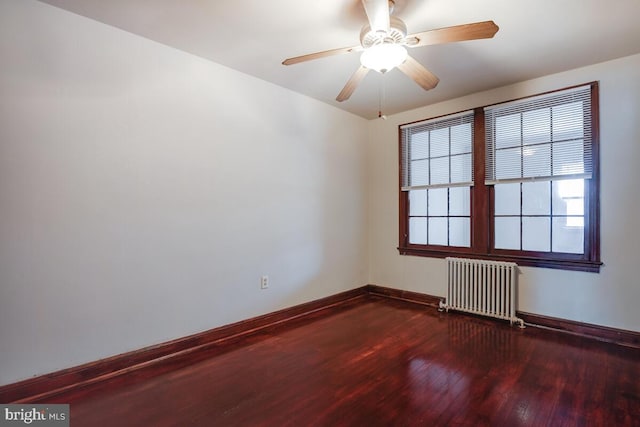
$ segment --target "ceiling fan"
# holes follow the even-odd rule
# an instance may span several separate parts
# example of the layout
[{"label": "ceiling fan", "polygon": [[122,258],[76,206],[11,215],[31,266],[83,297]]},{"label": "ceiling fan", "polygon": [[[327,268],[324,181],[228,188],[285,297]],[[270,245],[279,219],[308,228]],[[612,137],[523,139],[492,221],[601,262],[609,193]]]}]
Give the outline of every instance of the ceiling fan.
[{"label": "ceiling fan", "polygon": [[406,47],[413,48],[423,46],[478,39],[492,38],[499,28],[493,21],[486,21],[447,27],[407,35],[407,28],[403,21],[392,15],[394,4],[394,0],[361,0],[369,22],[362,29],[360,35],[360,46],[333,49],[290,58],[283,61],[283,65],[291,65],[334,55],[361,51],[361,65],[350,78],[335,100],[341,102],[347,100],[352,94],[358,85],[371,69],[384,73],[396,67],[412,79],[425,90],[435,89],[440,79],[432,73],[407,53]]}]

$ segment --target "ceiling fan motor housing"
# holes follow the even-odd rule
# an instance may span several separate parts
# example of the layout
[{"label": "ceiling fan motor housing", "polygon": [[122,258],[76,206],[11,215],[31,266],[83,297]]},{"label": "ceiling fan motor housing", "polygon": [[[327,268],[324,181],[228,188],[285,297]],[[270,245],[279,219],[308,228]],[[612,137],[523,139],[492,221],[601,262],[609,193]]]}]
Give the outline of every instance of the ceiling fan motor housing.
[{"label": "ceiling fan motor housing", "polygon": [[405,23],[398,18],[392,16],[390,19],[390,28],[386,31],[373,31],[370,25],[368,24],[363,27],[360,34],[360,40],[362,47],[366,49],[372,46],[385,43],[396,44],[403,44],[407,34],[407,29]]}]

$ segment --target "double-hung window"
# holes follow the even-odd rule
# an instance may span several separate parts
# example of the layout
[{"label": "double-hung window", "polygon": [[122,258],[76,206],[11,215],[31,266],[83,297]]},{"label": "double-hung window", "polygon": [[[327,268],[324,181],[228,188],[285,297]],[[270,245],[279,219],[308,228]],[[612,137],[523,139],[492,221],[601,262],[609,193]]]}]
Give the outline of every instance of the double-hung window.
[{"label": "double-hung window", "polygon": [[435,246],[470,247],[471,239],[470,191],[473,184],[473,110],[441,119],[430,120],[401,127],[402,178],[402,191],[406,191],[409,199],[408,226],[409,230],[408,237],[409,243],[418,245]]},{"label": "double-hung window", "polygon": [[400,126],[400,253],[405,254],[442,257],[461,253],[480,258],[508,260],[528,265],[589,271],[599,271],[598,152],[598,103],[597,82],[586,85],[479,108],[470,111]]}]

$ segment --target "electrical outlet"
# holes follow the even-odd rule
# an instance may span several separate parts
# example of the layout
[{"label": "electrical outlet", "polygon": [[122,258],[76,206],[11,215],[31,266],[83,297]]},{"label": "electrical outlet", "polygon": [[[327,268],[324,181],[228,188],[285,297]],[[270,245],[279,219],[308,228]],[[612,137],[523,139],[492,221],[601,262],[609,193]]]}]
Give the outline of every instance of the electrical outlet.
[{"label": "electrical outlet", "polygon": [[261,278],[261,289],[267,289],[269,286],[269,279],[267,275],[263,275]]}]

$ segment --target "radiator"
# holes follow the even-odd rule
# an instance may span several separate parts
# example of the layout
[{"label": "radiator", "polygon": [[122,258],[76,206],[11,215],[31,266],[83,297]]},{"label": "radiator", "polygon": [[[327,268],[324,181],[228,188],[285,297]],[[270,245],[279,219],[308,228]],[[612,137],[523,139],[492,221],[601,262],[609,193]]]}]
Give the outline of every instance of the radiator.
[{"label": "radiator", "polygon": [[507,320],[512,324],[517,323],[524,328],[524,321],[516,316],[516,287],[517,267],[516,263],[456,258],[446,258],[448,269],[448,285],[446,302],[440,301],[440,310],[455,310]]}]

